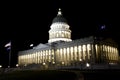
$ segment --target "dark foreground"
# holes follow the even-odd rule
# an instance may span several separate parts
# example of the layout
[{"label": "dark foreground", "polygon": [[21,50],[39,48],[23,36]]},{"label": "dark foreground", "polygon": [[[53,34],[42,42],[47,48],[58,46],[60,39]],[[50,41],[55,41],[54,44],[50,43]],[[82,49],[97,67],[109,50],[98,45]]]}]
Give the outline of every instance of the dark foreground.
[{"label": "dark foreground", "polygon": [[113,70],[99,70],[89,71],[85,71],[82,73],[84,76],[84,80],[120,80],[120,70],[115,70],[117,69]]},{"label": "dark foreground", "polygon": [[0,76],[0,80],[75,80],[76,76],[76,74],[72,72],[61,71],[49,70],[38,71],[36,70],[26,70],[22,71],[16,71],[8,73],[2,74]]},{"label": "dark foreground", "polygon": [[63,71],[59,70],[16,70],[18,71],[14,71],[7,73],[1,73],[0,76],[0,80],[120,80],[120,70],[80,70],[82,71],[78,70],[61,70]]}]

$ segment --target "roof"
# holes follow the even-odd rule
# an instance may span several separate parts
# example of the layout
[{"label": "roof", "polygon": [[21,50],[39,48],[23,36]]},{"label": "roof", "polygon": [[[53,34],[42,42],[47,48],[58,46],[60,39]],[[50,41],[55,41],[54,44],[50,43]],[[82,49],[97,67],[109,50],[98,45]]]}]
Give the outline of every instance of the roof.
[{"label": "roof", "polygon": [[57,15],[53,20],[52,23],[61,22],[67,23],[67,21],[63,16],[60,8]]}]

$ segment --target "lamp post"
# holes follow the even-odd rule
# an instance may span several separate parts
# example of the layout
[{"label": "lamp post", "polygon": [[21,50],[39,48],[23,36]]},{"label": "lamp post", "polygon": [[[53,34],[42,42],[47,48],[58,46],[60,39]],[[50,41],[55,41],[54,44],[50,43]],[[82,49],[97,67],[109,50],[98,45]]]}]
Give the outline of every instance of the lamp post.
[{"label": "lamp post", "polygon": [[9,59],[8,68],[10,68],[11,63],[10,65],[11,62],[11,41],[4,46],[7,50],[9,53]]},{"label": "lamp post", "polygon": [[80,66],[82,70],[82,59],[78,60],[80,61]]}]

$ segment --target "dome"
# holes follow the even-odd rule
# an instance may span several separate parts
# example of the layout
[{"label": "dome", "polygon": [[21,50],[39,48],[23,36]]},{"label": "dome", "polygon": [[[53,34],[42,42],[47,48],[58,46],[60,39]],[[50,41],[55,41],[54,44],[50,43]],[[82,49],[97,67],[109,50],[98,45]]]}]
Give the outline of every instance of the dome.
[{"label": "dome", "polygon": [[49,38],[48,43],[56,42],[57,41],[62,41],[67,42],[72,41],[71,38],[71,30],[69,28],[69,24],[68,26],[67,21],[63,16],[61,12],[61,9],[59,9],[57,16],[54,18],[50,27],[49,34]]},{"label": "dome", "polygon": [[53,19],[52,23],[58,22],[62,22],[67,23],[67,21],[62,15],[58,15]]},{"label": "dome", "polygon": [[67,23],[67,21],[63,16],[60,8],[57,15],[53,20],[52,23],[61,22]]}]

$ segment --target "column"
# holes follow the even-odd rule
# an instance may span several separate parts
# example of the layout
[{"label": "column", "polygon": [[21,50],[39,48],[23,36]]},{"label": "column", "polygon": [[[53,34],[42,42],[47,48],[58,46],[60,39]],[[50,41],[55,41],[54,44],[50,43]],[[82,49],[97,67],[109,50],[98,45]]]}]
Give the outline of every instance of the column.
[{"label": "column", "polygon": [[54,51],[52,48],[52,63],[53,63],[55,58]]},{"label": "column", "polygon": [[47,62],[47,50],[43,50],[45,51],[45,62]]},{"label": "column", "polygon": [[40,62],[39,51],[37,53],[37,60],[39,61],[37,61],[39,65]]},{"label": "column", "polygon": [[83,45],[81,45],[81,58],[83,62]]},{"label": "column", "polygon": [[59,62],[60,59],[58,58],[60,57],[59,54],[59,49],[57,49],[56,52],[56,62]]},{"label": "column", "polygon": [[61,56],[59,57],[61,57],[61,61],[63,61],[63,51],[61,47],[60,52]]},{"label": "column", "polygon": [[112,47],[110,45],[110,63],[112,60]]},{"label": "column", "polygon": [[115,60],[118,60],[118,51],[116,47],[115,50]]},{"label": "column", "polygon": [[77,61],[77,46],[74,46],[74,60]]},{"label": "column", "polygon": [[83,45],[82,49],[83,47],[83,59],[85,62],[85,58],[86,54],[85,52],[86,50],[85,45]]},{"label": "column", "polygon": [[90,44],[87,44],[87,57],[89,62],[90,58],[90,52],[91,48],[90,50]]},{"label": "column", "polygon": [[64,61],[66,66],[66,48],[62,49],[64,50],[63,55],[64,53]]},{"label": "column", "polygon": [[71,47],[71,61],[73,61],[73,47]]},{"label": "column", "polygon": [[85,52],[86,54],[85,59],[86,57],[86,62],[88,62],[88,52],[87,43],[85,46],[86,51]]},{"label": "column", "polygon": [[51,62],[51,50],[49,48],[49,62]]},{"label": "column", "polygon": [[69,51],[70,51],[68,46],[67,51],[67,60],[69,63]]},{"label": "column", "polygon": [[78,49],[78,56],[79,54],[78,60],[81,61],[81,46],[79,44]]},{"label": "column", "polygon": [[92,52],[91,57],[91,63],[94,64],[96,60],[96,55],[95,44],[91,44],[91,48]]}]

